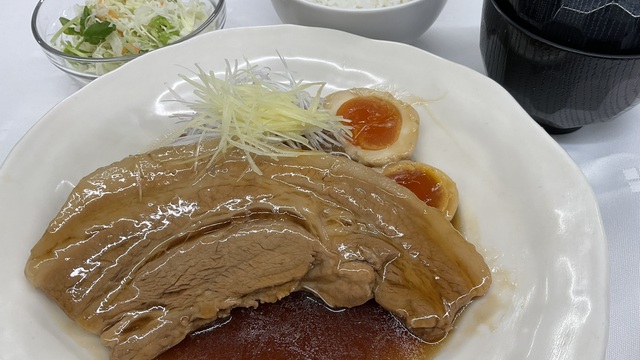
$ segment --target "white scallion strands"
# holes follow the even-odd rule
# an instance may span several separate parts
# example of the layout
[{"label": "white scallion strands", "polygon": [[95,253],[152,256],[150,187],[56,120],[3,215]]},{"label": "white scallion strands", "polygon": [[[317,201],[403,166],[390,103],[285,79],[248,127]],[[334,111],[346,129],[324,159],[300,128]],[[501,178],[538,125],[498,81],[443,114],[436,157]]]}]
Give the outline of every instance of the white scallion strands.
[{"label": "white scallion strands", "polygon": [[[195,101],[184,101],[194,113],[172,137],[176,143],[199,141],[205,138],[215,138],[219,140],[210,162],[216,161],[221,155],[234,148],[244,151],[253,170],[261,173],[253,161],[253,156],[258,155],[269,156],[275,158],[281,156],[291,157],[316,154],[331,146],[339,146],[339,139],[350,136],[350,127],[345,125],[342,117],[331,115],[321,105],[321,93],[325,83],[304,83],[296,81],[288,70],[284,72],[273,72],[269,68],[252,65],[247,61],[244,67],[239,67],[237,61],[233,67],[228,61],[224,76],[219,77],[212,71],[206,72],[197,65],[196,80],[180,74],[187,83],[194,87]],[[318,87],[312,96],[309,92],[313,87]]]}]

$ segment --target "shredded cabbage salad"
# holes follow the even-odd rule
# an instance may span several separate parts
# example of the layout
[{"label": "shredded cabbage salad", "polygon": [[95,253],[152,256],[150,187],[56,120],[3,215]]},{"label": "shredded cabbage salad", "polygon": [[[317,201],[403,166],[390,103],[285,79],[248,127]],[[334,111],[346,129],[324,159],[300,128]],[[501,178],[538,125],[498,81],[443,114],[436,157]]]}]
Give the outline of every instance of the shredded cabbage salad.
[{"label": "shredded cabbage salad", "polygon": [[134,55],[154,50],[171,43],[189,34],[201,24],[208,16],[205,3],[198,0],[87,0],[85,5],[76,5],[75,10],[77,15],[72,19],[60,17],[62,28],[50,39],[53,46],[68,54],[89,58],[108,58]]},{"label": "shredded cabbage salad", "polygon": [[197,99],[187,101],[174,92],[175,97],[190,108],[193,113],[184,115],[182,126],[173,135],[169,136],[169,141],[175,144],[195,142],[208,138],[219,139],[217,147],[211,157],[210,164],[229,150],[237,148],[244,151],[251,167],[257,173],[262,173],[252,159],[256,154],[276,158],[281,156],[288,157],[326,153],[326,149],[341,145],[339,139],[351,137],[351,130],[342,117],[330,114],[322,105],[321,92],[326,84],[321,82],[307,83],[295,80],[289,71],[279,72],[263,66],[252,65],[247,61],[245,67],[239,67],[237,61],[233,67],[228,61],[224,76],[218,76],[212,71],[206,72],[198,66],[195,79],[180,74],[184,81],[194,87],[193,93]]}]

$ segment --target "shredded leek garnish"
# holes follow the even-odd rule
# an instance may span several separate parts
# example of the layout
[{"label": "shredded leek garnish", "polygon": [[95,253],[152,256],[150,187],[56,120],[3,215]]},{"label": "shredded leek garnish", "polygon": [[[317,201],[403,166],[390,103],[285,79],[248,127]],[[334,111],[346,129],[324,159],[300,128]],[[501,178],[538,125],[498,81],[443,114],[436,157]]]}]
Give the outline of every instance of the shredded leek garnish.
[{"label": "shredded leek garnish", "polygon": [[[196,80],[183,75],[179,76],[194,88],[193,94],[198,98],[194,101],[181,100],[194,112],[172,137],[175,143],[201,141],[206,138],[214,138],[219,139],[217,146],[211,157],[210,164],[228,151],[237,148],[244,152],[253,170],[258,173],[262,173],[252,158],[257,155],[268,156],[273,158],[317,154],[333,146],[340,146],[339,140],[350,136],[350,127],[345,124],[343,117],[332,115],[323,108],[321,93],[326,83],[305,83],[295,80],[290,72],[273,72],[269,68],[253,65],[246,61],[246,66],[239,67],[237,61],[233,67],[228,61],[224,75],[219,77],[213,71],[205,72],[200,66],[196,66]],[[315,94],[311,95],[310,90],[317,86]],[[284,80],[277,81],[275,77],[280,77]]]}]

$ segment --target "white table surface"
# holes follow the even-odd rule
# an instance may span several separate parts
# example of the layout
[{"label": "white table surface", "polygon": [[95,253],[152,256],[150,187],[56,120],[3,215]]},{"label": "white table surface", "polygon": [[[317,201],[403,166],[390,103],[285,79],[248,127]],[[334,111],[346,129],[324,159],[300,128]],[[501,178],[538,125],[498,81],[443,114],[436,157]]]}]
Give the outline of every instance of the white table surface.
[{"label": "white table surface", "polygon": [[[572,134],[555,136],[555,140],[564,148],[580,167],[596,193],[609,245],[610,271],[610,318],[609,341],[606,360],[640,360],[640,105],[610,123],[590,125]],[[0,3],[0,36],[2,47],[0,58],[0,164],[8,156],[12,148],[30,128],[50,109],[63,99],[80,89],[81,85],[50,64],[33,39],[30,29],[30,19],[36,0],[6,1]],[[449,0],[442,14],[430,30],[418,40],[415,46],[478,71],[484,73],[478,42],[482,0]],[[225,28],[281,24],[269,0],[227,0],[227,20]]]}]

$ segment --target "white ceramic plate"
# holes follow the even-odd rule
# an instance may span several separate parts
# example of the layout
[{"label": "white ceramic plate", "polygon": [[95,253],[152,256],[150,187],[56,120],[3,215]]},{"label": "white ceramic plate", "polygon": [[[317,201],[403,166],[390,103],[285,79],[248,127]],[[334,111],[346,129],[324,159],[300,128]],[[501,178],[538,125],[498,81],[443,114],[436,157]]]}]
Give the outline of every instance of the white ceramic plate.
[{"label": "white ceramic plate", "polygon": [[608,275],[606,243],[594,194],[576,165],[552,139],[540,129],[502,88],[480,74],[408,45],[375,41],[336,31],[286,26],[221,30],[149,54],[95,81],[53,108],[13,150],[0,172],[0,229],[2,248],[0,267],[0,318],[3,322],[0,344],[2,359],[83,359],[108,356],[95,335],[87,334],[66,318],[56,306],[28,284],[22,271],[29,252],[78,179],[97,168],[132,153],[144,151],[174,123],[168,116],[182,107],[179,103],[166,101],[172,98],[168,86],[183,94],[191,91],[177,75],[198,64],[204,69],[224,70],[225,60],[244,59],[282,69],[278,54],[283,56],[297,79],[328,82],[327,91],[355,87],[383,88],[432,100],[428,107],[418,107],[422,119],[416,159],[440,167],[458,182],[461,197],[460,208],[464,235],[479,248],[492,268],[495,282],[488,295],[469,306],[435,358],[450,359],[600,359],[604,356],[608,324]]}]

